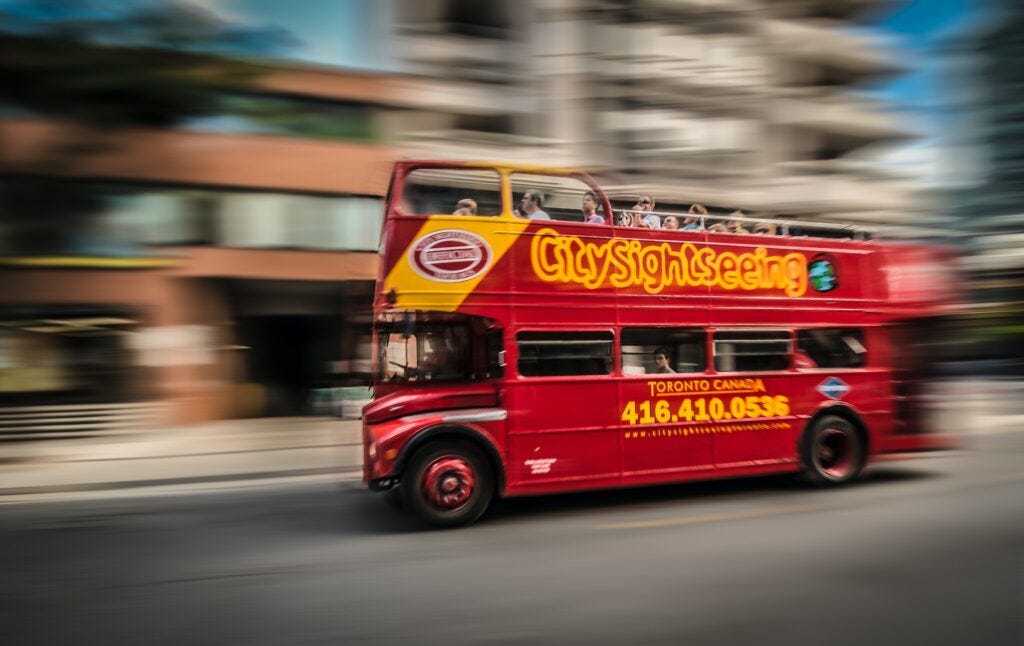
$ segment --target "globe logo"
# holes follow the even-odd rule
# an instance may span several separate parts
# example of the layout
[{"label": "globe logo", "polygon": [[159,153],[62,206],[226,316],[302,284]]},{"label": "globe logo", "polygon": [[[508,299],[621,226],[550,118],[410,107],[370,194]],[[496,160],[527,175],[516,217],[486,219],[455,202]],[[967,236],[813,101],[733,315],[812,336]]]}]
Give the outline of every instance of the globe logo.
[{"label": "globe logo", "polygon": [[818,292],[828,292],[834,290],[838,285],[838,276],[835,264],[831,258],[824,254],[819,254],[813,258],[811,262],[808,266],[808,275],[811,287]]}]

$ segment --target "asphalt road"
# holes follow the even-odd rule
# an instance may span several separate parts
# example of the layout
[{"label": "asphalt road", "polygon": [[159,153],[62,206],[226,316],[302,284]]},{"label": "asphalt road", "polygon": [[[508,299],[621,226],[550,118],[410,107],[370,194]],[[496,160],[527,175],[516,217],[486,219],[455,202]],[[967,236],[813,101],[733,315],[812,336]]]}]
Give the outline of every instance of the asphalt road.
[{"label": "asphalt road", "polygon": [[5,644],[537,644],[1022,644],[1024,639],[1024,434],[1010,433],[984,437],[972,451],[880,465],[863,482],[838,490],[811,490],[782,477],[505,501],[472,528],[446,531],[425,530],[374,495],[349,486],[301,485],[188,495],[0,506],[0,643]]}]

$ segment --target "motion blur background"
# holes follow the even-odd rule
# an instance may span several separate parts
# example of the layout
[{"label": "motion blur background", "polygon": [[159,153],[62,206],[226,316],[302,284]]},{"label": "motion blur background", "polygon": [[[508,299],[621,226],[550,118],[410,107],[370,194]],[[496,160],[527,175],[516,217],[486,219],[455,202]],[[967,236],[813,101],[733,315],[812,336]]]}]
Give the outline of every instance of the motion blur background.
[{"label": "motion blur background", "polygon": [[241,417],[355,413],[369,383],[371,300],[383,198],[392,161],[405,157],[523,161],[601,170],[613,194],[655,194],[663,211],[702,202],[714,211],[878,225],[884,234],[946,242],[961,249],[967,302],[940,346],[948,376],[1022,376],[1024,322],[1024,69],[1017,63],[1024,43],[1024,11],[1012,0],[309,0],[0,0],[0,432],[76,433],[106,427],[175,424]]}]

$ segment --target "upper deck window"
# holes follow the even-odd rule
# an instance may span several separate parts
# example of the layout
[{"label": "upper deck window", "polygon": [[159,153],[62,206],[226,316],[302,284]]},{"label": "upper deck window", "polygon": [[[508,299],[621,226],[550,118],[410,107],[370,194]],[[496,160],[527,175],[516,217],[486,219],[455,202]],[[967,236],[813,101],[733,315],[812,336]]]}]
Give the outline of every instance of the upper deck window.
[{"label": "upper deck window", "polygon": [[[512,173],[511,180],[513,199],[513,208],[518,209],[526,208],[522,201],[523,195],[540,196],[539,209],[549,217],[538,218],[581,223],[589,221],[595,224],[606,222],[600,200],[591,187],[579,179],[571,176],[549,175],[530,173]],[[522,210],[522,217],[536,217]]]},{"label": "upper deck window", "polygon": [[424,215],[454,214],[465,215],[495,216],[501,213],[500,177],[495,171],[478,169],[448,168],[419,168],[405,176],[401,199],[401,209],[405,214]]}]

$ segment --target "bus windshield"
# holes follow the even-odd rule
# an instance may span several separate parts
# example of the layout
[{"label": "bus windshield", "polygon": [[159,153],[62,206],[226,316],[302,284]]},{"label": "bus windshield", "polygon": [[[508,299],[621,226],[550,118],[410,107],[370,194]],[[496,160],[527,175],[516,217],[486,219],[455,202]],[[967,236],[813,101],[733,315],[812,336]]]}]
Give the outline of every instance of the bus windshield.
[{"label": "bus windshield", "polygon": [[484,320],[478,317],[438,322],[414,322],[408,319],[379,323],[377,332],[379,356],[378,367],[378,381],[391,383],[433,381],[461,382],[474,381],[500,376],[502,369],[500,351],[501,338],[500,330],[487,328]]}]

